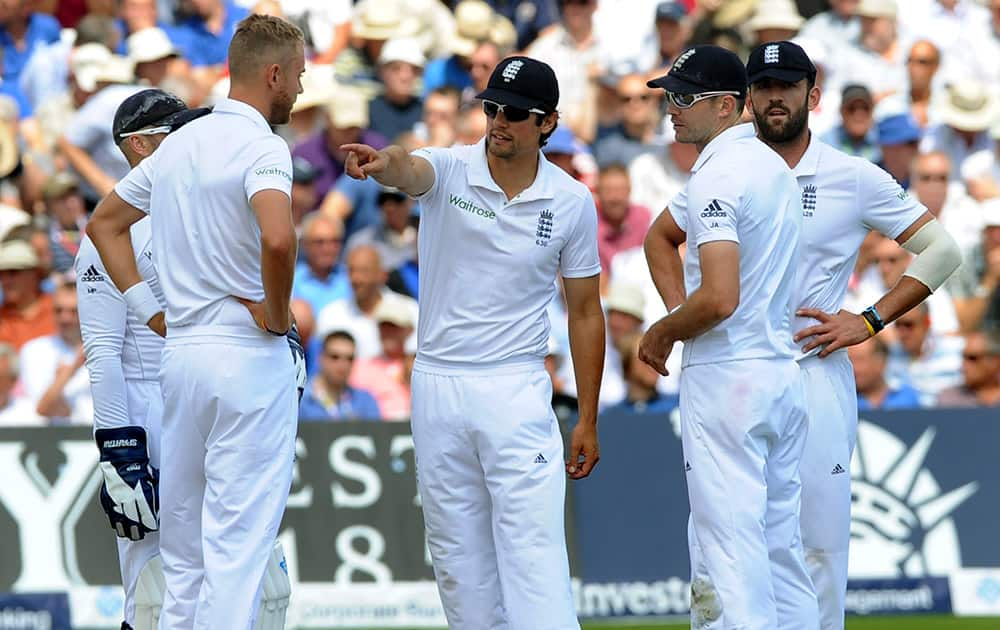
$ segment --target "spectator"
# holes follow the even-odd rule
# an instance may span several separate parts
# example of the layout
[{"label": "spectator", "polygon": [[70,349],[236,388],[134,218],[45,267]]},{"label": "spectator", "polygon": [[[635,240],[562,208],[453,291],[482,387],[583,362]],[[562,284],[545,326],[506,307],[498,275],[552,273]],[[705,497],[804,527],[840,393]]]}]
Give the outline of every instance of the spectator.
[{"label": "spectator", "polygon": [[85,203],[78,186],[78,180],[68,173],[62,172],[54,175],[46,182],[43,191],[49,222],[50,251],[52,256],[52,267],[56,272],[63,273],[73,268],[73,263],[83,237],[87,219]]},{"label": "spectator", "polygon": [[955,295],[955,307],[962,331],[969,332],[979,329],[1000,330],[1000,197],[984,203],[982,209],[983,225],[982,240],[967,255],[962,265],[946,286]]},{"label": "spectator", "polygon": [[628,336],[642,333],[644,329],[644,320],[645,298],[640,288],[627,280],[609,284],[604,304],[606,313],[607,334],[606,338],[605,363],[599,402],[601,409],[625,399],[626,391],[621,355],[619,351]]},{"label": "spectator", "polygon": [[318,373],[310,380],[303,394],[299,409],[299,418],[303,421],[347,420],[379,420],[382,416],[377,403],[371,393],[366,390],[353,387],[349,384],[355,360],[355,343],[353,337],[347,331],[333,331],[327,335],[323,341],[319,362],[320,366]]},{"label": "spectator", "polygon": [[480,105],[463,107],[459,113],[458,122],[456,128],[456,143],[469,145],[475,144],[485,136],[487,125],[487,119]]},{"label": "spectator", "polygon": [[340,149],[343,144],[362,142],[380,149],[386,145],[384,137],[368,128],[369,124],[368,108],[364,95],[353,89],[344,88],[338,90],[334,99],[326,108],[326,124],[324,130],[303,141],[293,149],[292,155],[303,159],[310,163],[318,172],[315,185],[321,202],[332,189],[334,184],[343,173],[343,167],[347,154]]},{"label": "spectator", "polygon": [[964,161],[971,155],[979,151],[993,150],[993,141],[990,136],[989,128],[995,121],[997,114],[997,98],[988,87],[976,81],[966,80],[952,83],[947,87],[945,97],[940,106],[940,115],[942,123],[931,128],[920,145],[921,153],[936,150],[945,152],[951,160],[952,179],[959,179]]},{"label": "spectator", "polygon": [[9,344],[19,351],[27,341],[55,333],[56,329],[52,297],[42,292],[41,284],[44,274],[38,256],[32,247],[25,241],[14,240],[0,244],[0,286],[3,290],[3,301],[0,307],[0,342]]},{"label": "spectator", "polygon": [[51,44],[59,40],[61,30],[58,21],[50,15],[34,11],[34,2],[14,2],[10,0],[4,0],[0,5],[0,57],[2,57],[1,76],[12,84],[17,85],[22,70],[34,51],[45,44]]},{"label": "spectator", "polygon": [[874,94],[876,102],[892,94],[902,93],[905,89],[905,79],[903,51],[899,43],[897,21],[897,0],[860,0],[856,13],[860,18],[861,29],[860,46],[845,50],[844,71],[846,77],[845,82],[860,83],[869,87]]},{"label": "spectator", "polygon": [[805,22],[792,0],[758,0],[753,18],[747,23],[747,28],[754,33],[754,40],[757,45],[772,42],[790,40],[796,35]]},{"label": "spectator", "polygon": [[334,330],[342,329],[351,333],[356,342],[356,353],[359,359],[371,358],[382,353],[375,313],[382,301],[400,301],[411,313],[416,321],[417,307],[415,300],[391,291],[385,285],[387,277],[377,250],[370,245],[360,245],[349,252],[346,258],[352,296],[331,302],[319,313],[317,319],[317,333],[321,337]]},{"label": "spectator", "polygon": [[885,378],[885,371],[887,363],[888,349],[884,342],[879,337],[874,337],[847,349],[852,363],[857,392],[858,410],[863,411],[875,409],[907,409],[920,407],[919,394],[913,387],[906,383],[902,383],[895,387],[890,387]]},{"label": "spectator", "polygon": [[132,34],[150,28],[158,27],[164,29],[166,23],[160,21],[157,12],[156,0],[119,0],[118,5],[118,18],[115,22],[121,44],[117,47],[109,47],[119,54],[127,54],[127,49],[123,42]]},{"label": "spectator", "polygon": [[962,357],[962,384],[942,391],[937,400],[937,405],[941,407],[1000,407],[1000,339],[997,332],[989,333],[977,331],[967,334]]},{"label": "spectator", "polygon": [[221,73],[228,56],[228,48],[238,23],[250,13],[244,8],[239,7],[231,0],[186,0],[190,12],[185,19],[178,22],[172,30],[173,41],[183,53],[183,57],[196,68],[209,70],[217,76]]},{"label": "spectator", "polygon": [[642,334],[634,333],[623,338],[619,350],[621,358],[626,390],[625,398],[620,402],[607,408],[607,412],[650,413],[666,413],[677,407],[679,403],[677,396],[667,396],[660,393],[657,388],[659,374],[652,368],[637,357]]},{"label": "spectator", "polygon": [[[443,86],[429,91],[424,100],[421,121],[414,125],[414,130],[418,139],[424,146],[441,147],[448,147],[455,143],[459,114],[461,106],[461,94],[457,89],[449,86]],[[479,111],[480,107],[477,103],[475,108]]]},{"label": "spectator", "polygon": [[422,74],[426,60],[416,40],[411,38],[398,38],[387,41],[383,48],[379,60],[379,76],[384,87],[384,92],[369,102],[369,119],[371,126],[387,138],[397,138],[400,134],[410,131],[421,118],[422,112],[422,102],[415,94],[415,87]]},{"label": "spectator", "polygon": [[406,351],[407,339],[414,334],[416,323],[413,310],[400,300],[381,300],[373,315],[377,324],[381,350],[377,356],[359,360],[352,374],[351,383],[354,387],[366,389],[372,393],[385,420],[405,420],[409,418],[411,409],[411,392],[406,373]]},{"label": "spectator", "polygon": [[314,65],[307,65],[301,79],[302,89],[293,106],[288,124],[279,128],[275,131],[284,138],[290,147],[294,147],[316,134],[322,131],[325,118],[323,107],[334,99],[338,87],[333,83],[332,69],[328,66]]},{"label": "spectator", "polygon": [[621,113],[621,121],[618,127],[600,139],[594,146],[594,155],[599,167],[617,163],[628,167],[636,157],[648,153],[656,153],[662,149],[662,145],[656,142],[656,127],[659,121],[659,96],[647,87],[644,77],[637,75],[628,75],[618,82],[616,96]]},{"label": "spectator", "polygon": [[363,4],[358,6],[352,23],[350,44],[342,50],[333,63],[335,79],[340,83],[348,85],[361,92],[366,99],[373,97],[378,91],[379,83],[377,79],[376,64],[385,42],[400,33],[401,12],[395,0],[368,0]]},{"label": "spectator", "polygon": [[411,220],[413,211],[413,200],[395,188],[382,187],[376,200],[382,212],[378,223],[359,230],[345,243],[347,252],[361,245],[370,245],[377,250],[384,267],[387,271],[392,272],[400,268],[408,261],[415,261],[417,256],[417,229]]},{"label": "spectator", "polygon": [[990,129],[990,135],[994,143],[993,149],[978,151],[966,159],[961,168],[962,179],[966,186],[969,195],[978,202],[983,202],[990,199],[1000,197],[1000,116],[997,121]]},{"label": "spectator", "polygon": [[961,182],[950,181],[950,160],[945,153],[937,151],[917,155],[911,168],[912,184],[910,191],[942,224],[957,241],[964,254],[968,253],[982,240],[982,214],[979,205],[967,194]]},{"label": "spectator", "polygon": [[915,119],[908,112],[888,116],[879,121],[877,129],[881,158],[879,165],[891,175],[905,189],[909,188],[911,175],[910,169],[914,159],[918,153],[918,148],[922,133]]},{"label": "spectator", "polygon": [[909,111],[917,121],[921,128],[927,128],[930,120],[929,116],[932,99],[934,78],[940,66],[941,58],[939,49],[931,42],[927,40],[919,40],[911,46],[906,61],[909,89],[907,93]]},{"label": "spectator", "polygon": [[318,197],[315,184],[317,172],[310,163],[302,158],[294,158],[293,163],[293,176],[291,200],[291,206],[294,223],[297,227],[301,226],[306,214],[318,205]]},{"label": "spectator", "polygon": [[488,40],[479,44],[468,58],[469,74],[472,83],[462,93],[462,103],[479,105],[474,96],[486,89],[489,77],[492,71],[504,56],[500,48],[495,42]]},{"label": "spectator", "polygon": [[684,22],[688,10],[682,2],[675,0],[666,0],[657,5],[655,16],[656,62],[652,68],[668,68],[686,47],[690,33]]},{"label": "spectator", "polygon": [[346,46],[350,35],[352,12],[352,0],[280,0],[280,6],[285,18],[300,27],[304,34],[307,45],[307,57],[313,59],[314,63],[327,65],[333,63],[337,56]]},{"label": "spectator", "polygon": [[697,148],[692,144],[674,142],[672,125],[666,137],[666,146],[660,151],[638,156],[631,164],[628,169],[632,192],[631,199],[638,205],[648,208],[653,216],[657,216],[681,190],[689,177],[691,169],[698,156]]},{"label": "spectator", "polygon": [[990,20],[979,37],[973,37],[951,51],[955,54],[954,67],[962,70],[962,75],[979,81],[987,85],[995,86],[1000,85],[1000,64],[996,63],[1000,56],[1000,0],[988,0],[987,4],[990,12]]},{"label": "spectator", "polygon": [[461,91],[472,86],[472,77],[470,73],[470,58],[481,44],[490,38],[492,23],[497,17],[491,6],[482,0],[461,0],[455,7],[455,31],[451,43],[451,55],[434,60],[427,65],[424,77],[424,86],[425,94],[438,87],[451,86]]},{"label": "spectator", "polygon": [[343,241],[343,226],[337,219],[315,212],[305,218],[302,225],[301,236],[304,260],[296,265],[293,287],[293,296],[307,302],[314,313],[318,313],[330,303],[349,297],[351,290],[346,270],[338,263]]},{"label": "spectator", "polygon": [[598,244],[601,266],[605,274],[610,272],[612,259],[618,252],[642,245],[651,222],[650,209],[632,203],[630,182],[628,172],[622,164],[612,164],[603,168],[599,174],[596,197],[598,212]]},{"label": "spectator", "polygon": [[961,382],[960,370],[963,341],[960,337],[939,335],[932,331],[932,322],[926,301],[901,316],[891,325],[898,338],[898,342],[890,345],[886,380],[895,388],[907,383],[917,390],[921,406],[932,406],[942,391]]},{"label": "spectator", "polygon": [[77,305],[76,284],[68,283],[58,287],[52,296],[57,334],[37,338],[25,343],[20,352],[21,378],[27,398],[35,404],[37,413],[50,421],[84,423],[91,423],[93,419],[93,408],[88,370],[84,364],[84,356]]},{"label": "spectator", "polygon": [[8,344],[0,343],[0,428],[23,425],[36,425],[39,419],[30,402],[14,395],[14,388],[19,376],[19,358],[17,352]]},{"label": "spectator", "polygon": [[802,36],[819,40],[834,54],[846,46],[857,46],[860,38],[860,19],[855,15],[859,0],[829,0],[830,9],[813,16],[806,21],[800,32]]},{"label": "spectator", "polygon": [[821,138],[826,143],[848,154],[864,158],[877,164],[881,159],[878,143],[878,136],[874,119],[874,102],[871,92],[864,85],[850,84],[842,89],[840,109],[841,123]]},{"label": "spectator", "polygon": [[156,26],[132,33],[125,42],[129,59],[134,63],[135,76],[140,85],[159,87],[170,72],[172,65],[176,65],[179,58],[179,53],[164,31]]},{"label": "spectator", "polygon": [[511,21],[516,33],[515,49],[524,50],[549,26],[556,22],[558,18],[558,11],[555,0],[487,0],[496,12]]},{"label": "spectator", "polygon": [[586,184],[592,190],[595,185],[596,166],[592,156],[586,147],[576,138],[568,127],[558,126],[541,149],[546,159],[562,169],[574,178]]}]

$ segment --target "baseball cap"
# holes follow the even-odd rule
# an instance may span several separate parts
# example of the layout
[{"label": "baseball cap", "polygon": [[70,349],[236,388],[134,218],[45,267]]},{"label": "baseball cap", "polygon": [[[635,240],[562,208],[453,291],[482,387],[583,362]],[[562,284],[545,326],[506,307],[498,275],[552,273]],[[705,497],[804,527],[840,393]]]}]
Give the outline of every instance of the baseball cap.
[{"label": "baseball cap", "polygon": [[618,311],[632,316],[640,320],[644,320],[645,316],[645,298],[640,288],[633,284],[617,282],[619,283],[612,282],[608,289],[608,294],[605,300],[605,307],[607,311]]},{"label": "baseball cap", "polygon": [[861,0],[856,10],[856,15],[860,17],[879,18],[889,18],[896,19],[898,9],[896,0]]},{"label": "baseball cap", "polygon": [[403,62],[421,68],[426,64],[426,58],[421,48],[419,43],[416,39],[407,37],[398,37],[386,41],[379,56],[378,63],[384,65],[393,62]]},{"label": "baseball cap", "polygon": [[21,240],[12,240],[0,245],[0,271],[9,271],[33,269],[38,268],[40,264],[38,257],[32,246],[28,242]]},{"label": "baseball cap", "polygon": [[313,182],[318,175],[318,170],[308,161],[301,157],[294,157],[292,161],[293,183],[309,184]]},{"label": "baseball cap", "polygon": [[414,326],[414,320],[413,313],[403,301],[397,298],[383,297],[376,308],[373,317],[376,323],[389,323],[404,328]]},{"label": "baseball cap", "polygon": [[748,82],[753,84],[765,78],[769,78],[789,83],[794,83],[807,78],[815,81],[816,68],[802,47],[790,41],[780,41],[760,45],[751,52],[747,65]]},{"label": "baseball cap", "polygon": [[571,130],[567,127],[563,126],[559,126],[554,131],[542,149],[543,154],[547,155],[552,154],[558,154],[575,155],[584,151],[580,144]]},{"label": "baseball cap", "polygon": [[920,141],[922,132],[914,117],[908,113],[902,113],[885,117],[877,123],[878,143],[884,146],[891,146]]},{"label": "baseball cap", "polygon": [[745,97],[747,92],[747,72],[743,63],[736,54],[719,46],[709,45],[700,45],[688,49],[677,58],[667,75],[647,82],[647,86],[653,88],[661,88],[667,91],[682,94],[695,94],[712,91],[729,91],[738,92],[741,97]]},{"label": "baseball cap", "polygon": [[47,200],[57,199],[61,198],[70,192],[79,188],[79,182],[75,176],[65,171],[60,171],[48,178],[43,187],[43,197]]},{"label": "baseball cap", "polygon": [[190,121],[210,113],[210,108],[188,109],[186,104],[179,98],[160,89],[146,89],[130,96],[122,102],[115,114],[112,130],[115,144],[120,144],[123,139],[123,134],[132,133],[148,128],[159,127],[168,127],[167,133],[174,131]]},{"label": "baseball cap", "polygon": [[858,84],[848,84],[843,88],[841,98],[841,103],[845,105],[856,100],[862,100],[872,105],[874,101],[870,91],[866,86]]},{"label": "baseball cap", "polygon": [[130,59],[135,63],[146,63],[180,55],[164,31],[158,27],[149,27],[138,31],[129,36],[126,41],[126,48]]},{"label": "baseball cap", "polygon": [[537,108],[547,112],[555,112],[559,99],[559,89],[556,75],[549,65],[539,60],[524,56],[513,56],[502,60],[492,72],[486,89],[476,95],[477,99],[491,100],[501,104],[524,109]]},{"label": "baseball cap", "polygon": [[656,8],[655,17],[655,21],[668,20],[678,22],[682,20],[687,14],[686,8],[680,3],[674,0],[667,0],[658,4]]}]

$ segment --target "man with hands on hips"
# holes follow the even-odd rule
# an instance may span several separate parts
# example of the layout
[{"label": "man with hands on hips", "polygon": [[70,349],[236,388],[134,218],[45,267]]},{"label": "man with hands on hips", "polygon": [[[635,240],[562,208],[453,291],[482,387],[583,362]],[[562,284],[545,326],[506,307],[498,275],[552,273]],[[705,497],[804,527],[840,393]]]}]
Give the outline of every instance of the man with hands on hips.
[{"label": "man with hands on hips", "polygon": [[[450,627],[459,630],[547,628],[577,630],[562,523],[566,476],[582,480],[598,462],[597,402],[604,357],[604,320],[600,300],[596,208],[588,190],[545,159],[539,150],[558,125],[559,88],[551,67],[530,57],[509,57],[495,68],[484,91],[479,94],[487,119],[487,135],[475,145],[420,149],[410,154],[395,146],[379,151],[365,145],[347,144],[346,173],[361,180],[370,176],[420,199],[423,210],[419,243],[421,302],[418,352],[414,366],[412,426],[427,536],[439,589]],[[580,415],[565,462],[559,427],[551,407],[551,382],[543,364],[549,333],[546,305],[556,296],[556,280],[561,274],[569,313],[570,343],[580,398]]]}]

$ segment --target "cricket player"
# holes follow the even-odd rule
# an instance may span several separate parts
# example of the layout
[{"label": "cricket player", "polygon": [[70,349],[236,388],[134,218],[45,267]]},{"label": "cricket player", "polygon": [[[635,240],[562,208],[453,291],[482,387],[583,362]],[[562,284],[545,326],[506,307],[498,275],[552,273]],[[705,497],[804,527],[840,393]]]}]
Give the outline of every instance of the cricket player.
[{"label": "cricket player", "polygon": [[[816,70],[805,52],[796,44],[784,41],[762,45],[753,51],[747,64],[750,86],[750,100],[759,138],[772,148],[794,172],[801,195],[803,228],[796,282],[798,309],[793,326],[796,342],[804,342],[798,358],[804,379],[809,426],[800,472],[802,483],[801,529],[808,567],[818,595],[822,630],[838,630],[844,627],[851,503],[850,466],[858,421],[855,383],[846,348],[877,334],[884,326],[923,301],[956,270],[962,260],[957,243],[922,205],[907,194],[889,174],[865,159],[849,156],[813,137],[808,128],[809,111],[818,105],[822,94],[815,84]],[[841,310],[861,243],[872,228],[889,237],[916,256],[898,283],[860,315]]]},{"label": "cricket player", "polygon": [[[545,159],[539,150],[558,125],[559,88],[552,68],[536,59],[515,56],[505,59],[493,70],[486,89],[478,94],[487,118],[487,135],[475,145],[420,149],[409,155],[396,145],[378,152],[367,145],[347,145],[346,173],[361,180],[369,176],[421,199],[419,348],[413,371],[412,427],[428,544],[449,626],[452,630],[523,629],[577,630],[564,536],[565,475],[577,480],[587,476],[598,461],[597,402],[604,357],[604,321],[600,301],[596,208],[588,190]],[[551,407],[551,382],[544,367],[549,331],[546,307],[556,294],[555,279],[562,275],[568,308],[570,342],[579,393],[580,415],[565,464],[559,426]]]},{"label": "cricket player", "polygon": [[[747,93],[746,69],[736,55],[714,45],[692,47],[678,57],[668,74],[647,84],[664,89],[677,141],[695,144],[700,152],[688,183],[652,227],[644,244],[653,279],[670,313],[648,329],[640,345],[639,357],[665,376],[665,363],[675,341],[684,341],[680,387],[682,441],[691,510],[693,539],[700,543],[705,579],[692,582],[692,628],[718,619],[721,628],[747,630],[817,630],[818,611],[799,536],[800,483],[797,469],[806,437],[805,407],[791,330],[795,306],[794,279],[801,225],[800,193],[790,170],[773,151],[754,137],[753,125],[739,123]],[[685,240],[688,250],[682,266],[678,248]]]},{"label": "cricket player", "polygon": [[290,208],[291,160],[287,146],[270,128],[287,122],[300,87],[304,63],[303,34],[282,19],[253,15],[240,22],[229,48],[230,98],[220,101],[211,112],[164,139],[157,151],[132,170],[96,209],[88,229],[108,272],[141,322],[156,296],[140,281],[130,237],[131,226],[150,212],[153,257],[166,305],[166,337],[159,374],[164,405],[161,444],[160,496],[160,544],[166,587],[159,629],[249,628],[254,620],[268,562],[291,483],[296,417],[295,366],[284,335],[291,327],[289,304],[296,248]]}]

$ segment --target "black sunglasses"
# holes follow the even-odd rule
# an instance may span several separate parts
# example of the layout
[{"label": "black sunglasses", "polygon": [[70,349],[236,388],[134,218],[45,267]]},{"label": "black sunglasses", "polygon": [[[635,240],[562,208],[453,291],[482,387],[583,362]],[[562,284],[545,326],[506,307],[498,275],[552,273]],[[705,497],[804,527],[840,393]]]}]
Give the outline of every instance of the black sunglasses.
[{"label": "black sunglasses", "polygon": [[483,100],[483,110],[486,116],[491,119],[495,118],[499,113],[503,113],[508,122],[520,122],[528,119],[531,114],[539,114],[544,116],[547,113],[537,108],[524,109],[498,103],[488,100]]}]

